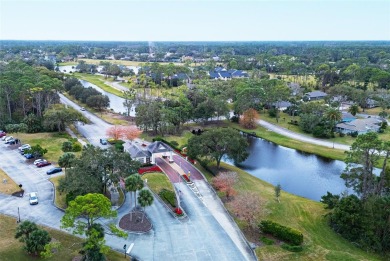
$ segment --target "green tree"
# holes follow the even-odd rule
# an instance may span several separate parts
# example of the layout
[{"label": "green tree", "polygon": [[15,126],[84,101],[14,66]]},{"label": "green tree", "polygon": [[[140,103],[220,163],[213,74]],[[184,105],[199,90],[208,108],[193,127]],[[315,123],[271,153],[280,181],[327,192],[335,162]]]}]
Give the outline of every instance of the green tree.
[{"label": "green tree", "polygon": [[64,130],[66,125],[72,123],[79,121],[86,123],[88,121],[87,120],[81,113],[77,111],[72,108],[64,107],[66,106],[61,104],[52,105],[52,106],[44,112],[44,123],[45,127],[51,130],[56,130],[60,132]]},{"label": "green tree", "polygon": [[357,104],[353,104],[349,107],[348,111],[354,116],[359,112],[359,106]]},{"label": "green tree", "polygon": [[15,235],[15,238],[19,239],[20,241],[25,243],[24,247],[28,253],[37,255],[44,251],[46,245],[51,241],[51,237],[49,235],[47,231],[39,229],[35,223],[28,221],[24,221],[17,227]]},{"label": "green tree", "polygon": [[152,194],[149,190],[145,189],[142,189],[139,193],[138,198],[138,202],[140,205],[140,206],[144,208],[144,212],[143,217],[141,222],[143,222],[143,221],[145,214],[145,208],[148,206],[152,205],[154,199]]},{"label": "green tree", "polygon": [[66,152],[68,153],[65,153],[59,158],[58,163],[60,167],[65,168],[65,174],[67,169],[67,168],[72,167],[73,164],[75,159],[75,155],[72,153]]},{"label": "green tree", "polygon": [[95,193],[90,193],[83,196],[77,196],[75,200],[70,202],[69,206],[65,211],[65,213],[61,220],[61,227],[66,229],[73,228],[73,233],[82,235],[84,234],[88,236],[88,232],[93,226],[96,221],[101,218],[111,218],[116,217],[117,213],[116,211],[111,210],[111,202],[104,195]]},{"label": "green tree", "polygon": [[63,141],[62,147],[62,151],[65,152],[71,152],[72,150],[72,142],[70,141],[65,141],[64,143]]},{"label": "green tree", "polygon": [[237,131],[233,129],[229,128],[214,128],[216,129],[211,129],[205,132],[199,136],[193,136],[189,139],[188,144],[188,155],[193,158],[205,157],[207,159],[211,159],[217,161],[217,167],[220,168],[220,162],[223,156],[226,156],[238,162],[245,160],[248,156],[247,147],[248,147],[248,143],[244,137]]},{"label": "green tree", "polygon": [[333,133],[333,131],[337,122],[341,120],[342,116],[341,112],[338,109],[330,107],[326,110],[325,114],[325,118],[331,121],[331,133]]},{"label": "green tree", "polygon": [[27,154],[31,154],[36,158],[40,157],[47,153],[48,151],[47,149],[43,148],[39,145],[37,144],[38,145],[31,146],[31,148],[27,150],[25,150],[26,155]]}]

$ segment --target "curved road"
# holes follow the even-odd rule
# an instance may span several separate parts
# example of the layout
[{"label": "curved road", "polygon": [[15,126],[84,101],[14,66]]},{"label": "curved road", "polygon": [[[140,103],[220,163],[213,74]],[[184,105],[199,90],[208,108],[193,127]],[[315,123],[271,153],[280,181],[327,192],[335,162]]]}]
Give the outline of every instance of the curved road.
[{"label": "curved road", "polygon": [[[153,229],[144,235],[129,234],[127,239],[120,238],[110,235],[106,235],[106,244],[115,250],[123,252],[123,245],[134,243],[131,255],[143,260],[256,260],[239,231],[232,231],[233,222],[226,213],[218,211],[218,208],[222,208],[216,198],[212,198],[213,207],[207,205],[196,196],[188,187],[181,184],[175,184],[180,186],[181,194],[181,205],[188,215],[187,222],[181,222],[174,218],[159,201],[155,200],[153,205],[147,208],[146,211],[153,224]],[[53,195],[53,188],[45,172],[49,167],[39,169],[24,159],[15,149],[11,150],[4,144],[0,144],[0,166],[16,183],[23,183],[26,193],[23,199],[0,194],[0,213],[17,217],[17,208],[19,207],[22,221],[28,219],[53,228],[60,229],[60,222],[63,212],[55,207],[52,201]],[[88,111],[81,112],[90,119],[91,124],[78,125],[79,132],[83,135],[94,145],[101,146],[98,139],[105,136],[106,130],[110,125]],[[101,224],[118,223],[121,217],[128,213],[130,206],[130,197],[126,197],[126,202],[118,211],[118,217],[114,220],[101,220]],[[39,204],[34,206],[29,206],[27,192],[37,191],[40,199]],[[61,102],[80,110],[79,106],[60,94]],[[221,222],[221,213],[228,222]]]},{"label": "curved road", "polygon": [[287,137],[304,142],[322,146],[326,147],[333,148],[346,151],[350,150],[350,146],[348,145],[326,141],[318,139],[304,135],[291,131],[276,125],[263,120],[258,120],[258,124],[270,130]]}]

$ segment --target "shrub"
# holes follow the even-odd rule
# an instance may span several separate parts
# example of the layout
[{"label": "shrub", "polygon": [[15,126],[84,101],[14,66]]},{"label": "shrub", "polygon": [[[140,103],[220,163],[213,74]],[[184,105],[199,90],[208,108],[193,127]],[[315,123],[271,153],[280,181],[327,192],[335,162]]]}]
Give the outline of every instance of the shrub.
[{"label": "shrub", "polygon": [[341,132],[339,133],[339,137],[344,137],[345,135],[345,133]]},{"label": "shrub", "polygon": [[351,132],[350,134],[352,138],[353,136],[355,139],[358,135],[358,132],[356,131],[355,132]]},{"label": "shrub", "polygon": [[183,215],[183,211],[179,208],[176,208],[175,211],[176,214],[180,216],[181,215]]},{"label": "shrub", "polygon": [[73,143],[69,141],[65,141],[64,143],[63,141],[62,147],[62,151],[65,152],[71,152],[73,148],[72,144]]},{"label": "shrub", "polygon": [[268,238],[263,236],[263,237],[260,238],[261,241],[266,245],[273,245],[274,244],[274,240]]},{"label": "shrub", "polygon": [[169,143],[173,146],[178,147],[179,145],[177,141],[172,141]]},{"label": "shrub", "polygon": [[282,248],[291,252],[301,252],[303,249],[304,248],[300,245],[296,245],[282,244],[281,246]]},{"label": "shrub", "polygon": [[162,172],[162,171],[158,166],[154,165],[150,165],[150,167],[144,167],[139,169],[138,172],[141,175],[148,172]]},{"label": "shrub", "polygon": [[172,191],[166,189],[162,189],[159,194],[159,195],[163,200],[171,205],[171,206],[175,208],[176,207],[175,200],[175,193]]},{"label": "shrub", "polygon": [[124,151],[124,147],[123,144],[119,143],[115,143],[115,149],[118,151],[123,152]]},{"label": "shrub", "polygon": [[82,150],[82,148],[81,144],[77,142],[78,143],[74,143],[72,146],[72,151],[74,152],[78,152]]},{"label": "shrub", "polygon": [[268,110],[268,113],[270,117],[276,117],[277,115],[277,109],[276,108],[272,108]]},{"label": "shrub", "polygon": [[294,245],[298,245],[302,244],[303,240],[303,234],[299,231],[295,229],[281,225],[275,222],[268,220],[264,220],[260,222],[259,228],[265,233],[271,234],[281,240],[287,241],[288,242]]}]

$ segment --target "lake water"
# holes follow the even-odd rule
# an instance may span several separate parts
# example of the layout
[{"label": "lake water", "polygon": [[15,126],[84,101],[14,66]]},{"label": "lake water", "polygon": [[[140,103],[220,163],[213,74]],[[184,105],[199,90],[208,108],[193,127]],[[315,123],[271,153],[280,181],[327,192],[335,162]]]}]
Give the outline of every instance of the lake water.
[{"label": "lake water", "polygon": [[[248,149],[251,154],[246,161],[236,165],[250,174],[274,185],[280,184],[283,190],[293,194],[314,200],[319,201],[324,194],[328,191],[334,194],[339,194],[345,191],[352,194],[352,190],[346,188],[344,180],[339,177],[347,164],[341,161],[327,159],[311,154],[300,152],[296,150],[277,145],[271,142],[258,138],[248,137],[250,145]],[[233,162],[225,159],[224,161],[233,165]]]}]

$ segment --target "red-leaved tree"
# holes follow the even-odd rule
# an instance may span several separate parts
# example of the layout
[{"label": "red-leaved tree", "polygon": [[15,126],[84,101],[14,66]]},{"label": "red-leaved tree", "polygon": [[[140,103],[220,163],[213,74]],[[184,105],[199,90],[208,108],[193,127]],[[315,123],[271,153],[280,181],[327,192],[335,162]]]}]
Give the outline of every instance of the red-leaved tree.
[{"label": "red-leaved tree", "polygon": [[133,126],[127,126],[123,127],[123,134],[124,138],[128,139],[129,140],[133,140],[137,138],[142,134],[142,130],[138,129],[136,126],[132,125]]},{"label": "red-leaved tree", "polygon": [[260,218],[262,213],[263,207],[265,203],[255,192],[243,192],[238,195],[234,197],[232,201],[228,203],[228,207],[237,218],[241,220],[245,221],[250,228],[256,228],[258,223],[259,218]]},{"label": "red-leaved tree", "polygon": [[116,140],[123,139],[133,140],[139,137],[142,132],[143,131],[139,130],[136,126],[128,126],[114,125],[107,130],[106,133],[109,137],[111,137]]},{"label": "red-leaved tree", "polygon": [[110,137],[111,137],[116,140],[119,140],[122,136],[123,138],[123,126],[117,125],[115,125],[113,126],[108,129],[107,128],[106,134]]},{"label": "red-leaved tree", "polygon": [[228,201],[230,197],[235,195],[237,193],[236,192],[233,186],[238,180],[238,176],[236,172],[222,172],[212,179],[212,183],[215,189],[217,189],[217,190],[225,193],[227,199]]},{"label": "red-leaved tree", "polygon": [[249,129],[253,129],[256,128],[257,124],[258,123],[256,123],[259,118],[259,115],[257,111],[251,108],[247,110],[246,110],[240,118],[240,125],[241,125],[245,128]]}]

